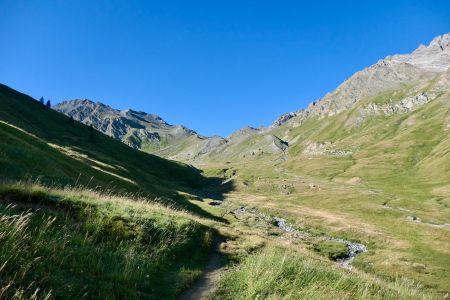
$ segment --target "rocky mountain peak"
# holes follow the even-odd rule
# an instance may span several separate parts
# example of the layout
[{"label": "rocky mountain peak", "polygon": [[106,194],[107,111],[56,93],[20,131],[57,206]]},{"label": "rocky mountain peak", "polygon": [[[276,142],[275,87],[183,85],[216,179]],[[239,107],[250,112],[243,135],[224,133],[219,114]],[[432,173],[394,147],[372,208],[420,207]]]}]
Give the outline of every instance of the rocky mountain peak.
[{"label": "rocky mountain peak", "polygon": [[385,60],[388,60],[394,63],[408,63],[417,67],[431,71],[444,71],[450,68],[450,32],[442,35],[435,37],[427,46],[421,45],[414,51],[410,54],[398,55],[391,56],[386,58]]},{"label": "rocky mountain peak", "polygon": [[291,119],[297,116],[297,113],[295,112],[288,112],[283,114],[276,120],[275,120],[271,126],[272,127],[277,127],[282,125]]},{"label": "rocky mountain peak", "polygon": [[446,33],[433,39],[429,46],[429,48],[437,48],[441,50],[442,51],[448,50],[450,46],[450,33]]},{"label": "rocky mountain peak", "polygon": [[137,111],[130,109],[120,110],[120,115],[126,118],[135,119],[136,121],[140,121],[144,122],[153,123],[165,126],[172,126],[164,120],[159,116],[155,114],[149,114],[145,112],[141,111]]},{"label": "rocky mountain peak", "polygon": [[405,54],[389,56],[366,68],[356,73],[346,80],[334,91],[326,95],[320,100],[309,105],[305,110],[284,114],[272,124],[272,127],[277,127],[287,122],[292,122],[292,120],[299,124],[304,120],[310,116],[316,116],[320,118],[335,115],[353,108],[361,99],[375,95],[383,91],[395,89],[405,85],[418,85],[421,81],[426,82],[438,75],[447,72],[450,68],[450,32],[436,37],[426,46],[420,45],[416,50],[409,54]]},{"label": "rocky mountain peak", "polygon": [[229,140],[241,138],[257,133],[261,130],[260,129],[249,126],[244,127],[234,132],[230,135],[229,135],[227,139]]},{"label": "rocky mountain peak", "polygon": [[153,148],[158,149],[171,141],[180,140],[196,134],[196,132],[181,125],[171,125],[162,119],[160,116],[130,109],[118,110],[102,103],[84,99],[75,99],[77,100],[64,101],[52,107],[56,110],[74,118],[76,120],[92,126],[102,132],[113,137],[121,140],[134,148],[139,148],[146,144],[151,144]]},{"label": "rocky mountain peak", "polygon": [[57,110],[72,111],[72,116],[77,112],[91,112],[95,111],[105,113],[117,113],[118,111],[107,105],[100,102],[95,102],[89,99],[77,99],[73,100],[66,100],[59,103],[53,106]]}]

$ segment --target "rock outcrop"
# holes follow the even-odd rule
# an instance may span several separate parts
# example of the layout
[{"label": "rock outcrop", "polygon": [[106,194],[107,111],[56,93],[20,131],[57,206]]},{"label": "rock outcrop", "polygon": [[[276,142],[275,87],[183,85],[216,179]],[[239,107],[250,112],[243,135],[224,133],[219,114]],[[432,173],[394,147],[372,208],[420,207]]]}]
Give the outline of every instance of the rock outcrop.
[{"label": "rock outcrop", "polygon": [[[389,56],[379,61],[375,64],[356,73],[344,82],[334,91],[326,95],[321,99],[310,104],[306,109],[284,114],[272,124],[273,128],[279,126],[287,122],[292,122],[298,125],[302,124],[307,117],[314,116],[320,118],[328,116],[332,116],[354,108],[357,103],[364,98],[372,96],[383,91],[397,89],[405,85],[418,85],[429,81],[437,75],[442,73],[449,72],[450,64],[450,32],[433,39],[428,46],[421,45],[415,51],[410,54],[397,55]],[[412,105],[421,105],[421,100]],[[399,112],[404,111],[400,109]]]},{"label": "rock outcrop", "polygon": [[421,93],[421,94],[414,96],[407,97],[399,101],[391,101],[385,104],[381,104],[371,103],[364,107],[359,110],[359,116],[357,120],[357,124],[361,124],[367,117],[372,116],[376,116],[381,115],[388,116],[407,113],[416,109],[426,104],[436,98],[436,94]]},{"label": "rock outcrop", "polygon": [[332,145],[332,143],[327,141],[327,142],[309,142],[303,152],[304,155],[313,156],[318,156],[323,155],[341,157],[345,156],[349,156],[353,154],[353,151],[342,149],[334,149]]},{"label": "rock outcrop", "polygon": [[54,106],[54,109],[67,115],[78,121],[92,126],[96,129],[110,136],[120,140],[132,147],[138,149],[145,147],[152,149],[159,149],[178,141],[185,139],[190,136],[196,135],[196,132],[181,125],[170,125],[157,115],[140,112],[129,109],[125,110],[116,110],[102,103],[85,99],[79,100],[64,101]]}]

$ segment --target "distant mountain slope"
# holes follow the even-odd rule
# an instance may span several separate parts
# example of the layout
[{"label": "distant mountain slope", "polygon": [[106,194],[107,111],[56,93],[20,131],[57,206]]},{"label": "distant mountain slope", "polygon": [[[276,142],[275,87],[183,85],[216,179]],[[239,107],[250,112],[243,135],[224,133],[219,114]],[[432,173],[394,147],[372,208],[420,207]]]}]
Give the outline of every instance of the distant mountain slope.
[{"label": "distant mountain slope", "polygon": [[38,180],[47,184],[79,184],[106,189],[122,190],[140,192],[179,201],[187,206],[189,204],[178,195],[177,191],[192,191],[204,184],[206,179],[201,175],[199,170],[181,163],[171,161],[139,151],[132,149],[124,144],[42,105],[30,97],[20,93],[4,85],[0,85],[0,154],[0,179],[7,180],[25,180],[29,179]]},{"label": "distant mountain slope", "polygon": [[124,110],[116,110],[102,103],[86,100],[79,100],[65,101],[58,104],[52,108],[88,125],[92,125],[96,129],[106,134],[122,141],[135,149],[141,149],[151,151],[158,150],[176,142],[180,141],[196,134],[194,131],[180,125],[170,125],[157,115],[134,111],[130,109]]},{"label": "distant mountain slope", "polygon": [[355,105],[366,97],[371,97],[383,91],[398,90],[410,86],[425,84],[431,80],[438,74],[447,72],[450,65],[450,32],[433,39],[428,46],[421,45],[412,54],[397,55],[389,56],[379,61],[375,64],[356,73],[344,82],[335,90],[316,102],[311,103],[308,108],[283,115],[278,120],[274,122],[273,126],[278,126],[289,120],[293,122],[301,122],[309,116],[320,116],[318,117],[331,116],[352,109]]},{"label": "distant mountain slope", "polygon": [[[219,136],[205,137],[181,125],[170,125],[157,115],[134,111],[130,109],[124,110],[118,110],[99,102],[95,102],[88,100],[73,100],[61,102],[52,108],[87,125],[91,125],[96,129],[123,142],[133,148],[137,149],[163,157],[186,162],[194,161],[215,153],[225,154],[223,150],[232,147],[226,152],[230,153],[230,158],[252,155],[256,153],[279,153],[285,150],[284,142],[278,142],[278,138],[269,135],[261,140],[262,144],[258,148],[244,154],[236,153],[247,138],[257,133],[262,133],[263,129],[259,129],[248,127],[242,129],[225,138]],[[227,157],[220,155],[222,160]]]},{"label": "distant mountain slope", "polygon": [[[183,159],[203,168],[221,168],[239,181],[239,176],[245,183],[244,188],[251,187],[252,178],[259,178],[265,174],[301,174],[338,182],[348,182],[386,191],[422,203],[427,199],[440,196],[442,203],[450,203],[449,191],[450,173],[450,89],[450,33],[436,38],[427,46],[421,46],[410,55],[397,55],[385,58],[374,65],[354,74],[334,91],[305,109],[284,115],[268,128],[245,128],[228,137],[226,143],[192,159]],[[171,157],[175,154],[161,152],[162,156]],[[176,158],[183,158],[178,153]]]},{"label": "distant mountain slope", "polygon": [[[365,128],[371,128],[370,134],[378,134],[377,140],[389,140],[400,132],[383,136],[381,132],[385,131],[385,126],[409,116],[414,119],[421,110],[435,110],[428,118],[433,117],[435,130],[430,132],[430,138],[448,135],[448,118],[447,114],[450,69],[450,33],[435,38],[428,46],[421,46],[410,54],[390,56],[363,70],[356,73],[343,83],[334,91],[326,95],[321,99],[312,103],[305,109],[284,114],[277,119],[270,127],[251,130],[245,129],[236,133],[239,138],[233,140],[234,133],[225,144],[191,161],[200,165],[219,162],[222,160],[234,162],[258,160],[271,161],[275,163],[307,157],[311,158],[311,153],[316,159],[318,154],[336,157],[350,157],[377,141],[368,138]],[[426,125],[419,119],[409,121],[409,126],[417,131],[424,131]],[[284,145],[270,149],[267,143],[272,137]],[[367,136],[360,146],[356,145],[362,131]],[[338,144],[348,141],[345,147]],[[411,137],[410,144],[415,140]]]},{"label": "distant mountain slope", "polygon": [[[171,126],[156,116],[132,111],[118,111],[102,104],[85,101],[64,102],[55,108],[104,132],[119,139],[132,146],[160,156],[201,165],[216,163],[262,160],[277,163],[306,156],[326,154],[330,157],[350,157],[364,152],[364,147],[369,147],[378,141],[384,127],[398,119],[407,117],[416,118],[416,111],[441,105],[442,109],[447,106],[446,95],[449,89],[450,45],[450,34],[445,34],[432,40],[428,46],[421,46],[410,54],[389,56],[373,65],[356,73],[343,83],[334,91],[326,95],[318,101],[311,103],[306,109],[284,114],[268,128],[243,128],[226,138],[216,137],[206,138],[180,126]],[[371,128],[371,133],[378,134],[376,141],[367,137],[360,146],[338,145],[347,141],[355,145],[365,128]],[[437,109],[435,119],[440,115],[441,128],[446,129],[447,116]],[[410,121],[412,129],[423,130],[420,120]],[[448,131],[433,131],[432,135],[437,136]],[[380,140],[388,140],[398,133],[393,133]]]},{"label": "distant mountain slope", "polygon": [[288,151],[292,157],[297,150],[289,151],[300,147],[316,147],[303,135],[292,135],[301,130],[302,124],[315,122],[323,119],[316,128],[302,127],[308,130],[308,135],[320,131],[321,126],[335,119],[326,119],[336,116],[346,119],[343,124],[335,124],[336,128],[348,128],[361,125],[377,116],[391,116],[407,114],[435,100],[448,90],[447,76],[450,65],[450,34],[435,37],[427,47],[422,45],[410,54],[389,56],[373,65],[356,73],[339,86],[336,90],[326,95],[321,99],[312,103],[305,109],[284,114],[268,128],[244,128],[226,138],[216,137],[204,137],[182,126],[169,125],[158,117],[140,112],[115,110],[103,104],[80,100],[64,102],[54,107],[56,109],[123,141],[135,148],[164,157],[201,165],[229,161],[253,160],[263,156],[277,162],[286,160]]},{"label": "distant mountain slope", "polygon": [[[449,195],[444,195],[450,188],[450,121],[450,33],[436,38],[427,46],[421,46],[410,55],[397,55],[389,57],[353,75],[334,91],[304,110],[284,115],[270,127],[257,130],[245,130],[239,138],[196,159],[193,163],[205,167],[227,163],[224,168],[234,170],[234,174],[242,173],[245,179],[267,172],[280,172],[281,176],[287,172],[317,177],[338,182],[354,182],[372,188],[378,188],[411,198],[417,196],[420,202],[427,197],[443,197],[443,203],[450,203]],[[266,151],[270,135],[285,147],[282,151]]]}]

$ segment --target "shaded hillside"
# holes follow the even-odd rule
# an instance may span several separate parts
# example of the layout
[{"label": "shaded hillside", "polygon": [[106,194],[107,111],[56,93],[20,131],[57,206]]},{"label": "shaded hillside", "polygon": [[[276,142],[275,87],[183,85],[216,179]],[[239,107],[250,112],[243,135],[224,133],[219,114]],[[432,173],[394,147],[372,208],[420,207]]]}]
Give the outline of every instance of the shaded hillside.
[{"label": "shaded hillside", "polygon": [[29,179],[38,180],[46,184],[79,184],[93,188],[98,187],[120,191],[135,192],[144,192],[149,195],[166,197],[187,203],[178,195],[177,191],[191,192],[204,184],[206,180],[197,169],[182,163],[171,161],[136,150],[87,126],[73,120],[64,115],[42,105],[30,97],[2,85],[0,85],[0,130],[2,138],[0,142],[0,176],[5,180],[24,180]]},{"label": "shaded hillside", "polygon": [[124,110],[118,110],[99,102],[95,102],[86,100],[78,100],[64,101],[54,106],[54,109],[71,117],[87,125],[91,125],[96,129],[123,142],[133,148],[151,152],[159,150],[182,141],[192,136],[198,136],[194,131],[180,125],[172,125],[167,123],[159,116],[136,111],[130,109]]}]

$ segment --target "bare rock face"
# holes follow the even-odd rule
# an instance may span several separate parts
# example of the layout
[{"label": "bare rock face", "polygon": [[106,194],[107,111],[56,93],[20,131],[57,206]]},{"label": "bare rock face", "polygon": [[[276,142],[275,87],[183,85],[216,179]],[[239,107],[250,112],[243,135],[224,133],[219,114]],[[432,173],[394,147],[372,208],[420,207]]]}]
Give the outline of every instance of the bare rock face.
[{"label": "bare rock face", "polygon": [[267,139],[271,142],[271,146],[274,152],[284,152],[288,149],[289,145],[288,142],[284,141],[277,137],[272,135],[267,135],[266,138]]},{"label": "bare rock face", "polygon": [[438,72],[446,71],[450,66],[450,33],[448,33],[434,38],[428,46],[421,45],[412,53],[408,55],[396,55],[386,58],[394,62],[399,63],[408,63],[422,69]]},{"label": "bare rock face", "polygon": [[242,153],[241,157],[255,157],[263,155],[267,155],[278,154],[283,156],[287,155],[287,151],[289,146],[288,142],[281,139],[276,136],[269,134],[266,135],[264,134],[257,144],[256,144],[246,152]]},{"label": "bare rock face", "polygon": [[63,101],[52,108],[67,115],[78,121],[92,126],[96,129],[110,136],[120,140],[134,148],[139,149],[145,145],[151,144],[156,149],[164,146],[163,143],[169,144],[172,142],[182,140],[197,133],[181,125],[170,125],[157,115],[140,112],[129,109],[125,110],[117,110],[99,102],[95,102],[86,99],[82,100]]},{"label": "bare rock face", "polygon": [[313,156],[333,156],[340,157],[349,156],[353,154],[353,151],[345,149],[336,149],[334,148],[332,143],[328,141],[326,142],[312,142],[308,143],[306,148],[304,149],[303,153],[304,155]]},{"label": "bare rock face", "polygon": [[228,142],[227,140],[221,137],[216,135],[217,136],[209,137],[211,138],[206,138],[206,142],[200,150],[199,150],[197,155],[201,155],[206,154],[224,145]]},{"label": "bare rock face", "polygon": [[297,114],[296,112],[289,112],[281,115],[271,126],[272,127],[277,127],[282,125],[288,121],[298,115]]},{"label": "bare rock face", "polygon": [[388,116],[407,113],[416,109],[426,104],[436,98],[436,94],[420,93],[419,95],[407,97],[399,101],[392,101],[388,103],[381,105],[371,103],[365,107],[361,108],[359,111],[360,115],[357,120],[357,124],[361,124],[367,117],[372,116],[376,116],[381,115]]},{"label": "bare rock face", "polygon": [[[351,109],[363,98],[373,96],[383,91],[396,89],[406,84],[415,85],[430,81],[431,79],[440,74],[449,73],[450,63],[450,32],[433,39],[428,46],[421,45],[412,54],[397,55],[389,56],[379,61],[375,64],[356,73],[344,82],[334,91],[326,95],[318,101],[312,103],[304,110],[285,114],[275,121],[272,126],[277,127],[287,122],[291,122],[297,125],[301,125],[305,119],[314,116],[320,118],[332,116]],[[397,109],[401,113],[404,109]],[[419,100],[418,104],[421,105]]]}]

